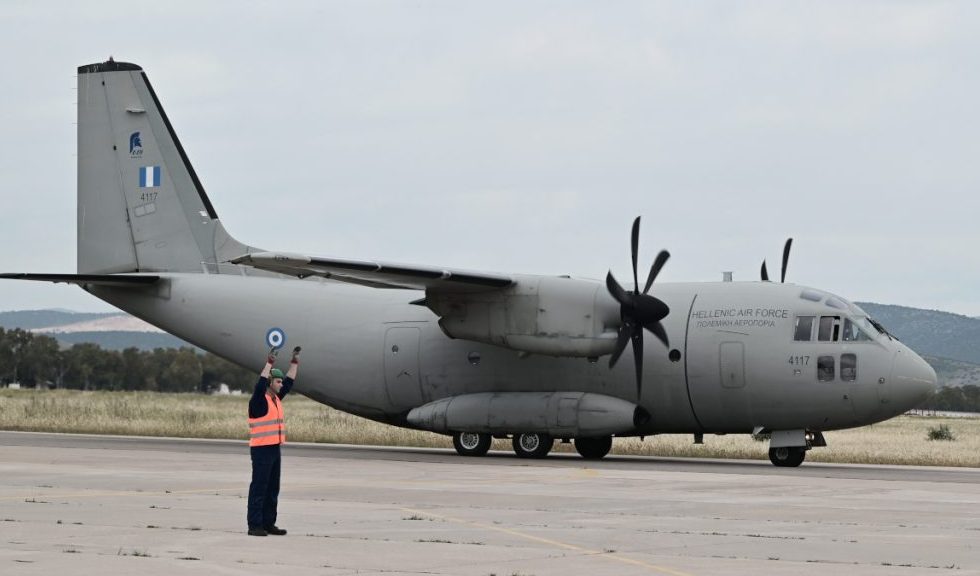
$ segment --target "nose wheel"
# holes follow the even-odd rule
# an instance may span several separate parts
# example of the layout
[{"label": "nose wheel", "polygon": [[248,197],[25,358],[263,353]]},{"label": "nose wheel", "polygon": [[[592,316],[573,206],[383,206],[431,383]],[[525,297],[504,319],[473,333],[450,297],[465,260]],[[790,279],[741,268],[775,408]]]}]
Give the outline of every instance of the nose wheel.
[{"label": "nose wheel", "polygon": [[769,449],[769,458],[774,465],[778,467],[797,467],[801,465],[805,458],[806,454],[806,448],[802,447],[780,447]]}]

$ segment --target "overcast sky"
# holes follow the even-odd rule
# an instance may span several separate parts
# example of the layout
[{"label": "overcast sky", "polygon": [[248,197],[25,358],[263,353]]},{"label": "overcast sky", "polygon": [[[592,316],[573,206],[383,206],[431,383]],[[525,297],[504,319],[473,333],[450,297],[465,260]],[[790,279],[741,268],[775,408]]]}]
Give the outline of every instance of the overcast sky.
[{"label": "overcast sky", "polygon": [[[383,2],[0,2],[0,48],[5,65],[0,114],[0,184],[4,241],[0,253],[0,271],[75,272],[76,66],[114,58],[141,65],[151,80],[225,227],[243,242],[267,249],[495,271],[603,277],[610,268],[624,280],[629,274],[629,229],[634,216],[643,215],[640,264],[646,270],[659,248],[672,251],[662,281],[717,281],[729,269],[737,280],[757,280],[763,257],[776,277],[784,238],[795,238],[788,280],[836,292],[846,298],[980,315],[980,4],[973,2]],[[59,307],[90,312],[112,309],[76,287],[6,281],[0,283],[0,310]]]}]

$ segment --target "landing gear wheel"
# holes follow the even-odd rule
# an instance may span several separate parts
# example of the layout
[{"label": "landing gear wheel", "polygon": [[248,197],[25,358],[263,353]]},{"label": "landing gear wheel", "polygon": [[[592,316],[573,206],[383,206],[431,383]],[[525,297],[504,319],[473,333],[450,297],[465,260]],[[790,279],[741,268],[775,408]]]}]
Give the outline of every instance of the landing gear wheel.
[{"label": "landing gear wheel", "polygon": [[798,467],[804,461],[806,454],[806,449],[801,447],[779,447],[779,448],[769,448],[769,457],[772,463],[778,467]]},{"label": "landing gear wheel", "polygon": [[453,445],[459,455],[466,456],[484,456],[490,448],[492,441],[491,434],[470,432],[457,432],[453,434]]},{"label": "landing gear wheel", "polygon": [[584,458],[590,460],[597,460],[602,458],[607,455],[611,448],[612,440],[612,436],[601,436],[603,437],[580,438],[576,438],[574,442],[577,452]]},{"label": "landing gear wheel", "polygon": [[550,451],[553,445],[553,439],[549,434],[529,433],[513,434],[513,448],[517,457],[528,458],[544,458]]}]

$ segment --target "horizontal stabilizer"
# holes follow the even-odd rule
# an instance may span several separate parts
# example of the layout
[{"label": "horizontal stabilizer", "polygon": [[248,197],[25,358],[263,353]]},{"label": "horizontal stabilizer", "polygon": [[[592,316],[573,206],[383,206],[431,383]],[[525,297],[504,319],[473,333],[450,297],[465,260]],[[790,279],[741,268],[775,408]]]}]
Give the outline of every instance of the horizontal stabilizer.
[{"label": "horizontal stabilizer", "polygon": [[9,279],[42,281],[58,283],[80,284],[78,285],[92,284],[112,286],[145,286],[153,284],[159,281],[160,277],[155,275],[94,274],[47,274],[25,273],[0,273],[0,279]]},{"label": "horizontal stabilizer", "polygon": [[230,261],[235,264],[247,265],[260,269],[303,278],[311,276],[318,276],[351,283],[381,288],[424,289],[432,288],[453,291],[467,291],[505,288],[513,284],[513,279],[505,275],[421,266],[409,266],[377,262],[313,257],[297,254],[261,252],[244,255]]}]

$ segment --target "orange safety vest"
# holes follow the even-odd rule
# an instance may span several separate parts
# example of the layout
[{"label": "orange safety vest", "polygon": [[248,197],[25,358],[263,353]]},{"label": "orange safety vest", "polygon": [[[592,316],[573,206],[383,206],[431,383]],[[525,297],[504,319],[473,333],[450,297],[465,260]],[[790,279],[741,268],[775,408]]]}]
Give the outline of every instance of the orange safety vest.
[{"label": "orange safety vest", "polygon": [[267,393],[265,397],[268,407],[267,414],[259,418],[249,418],[250,438],[249,447],[275,445],[285,443],[285,432],[283,407],[279,398]]}]

